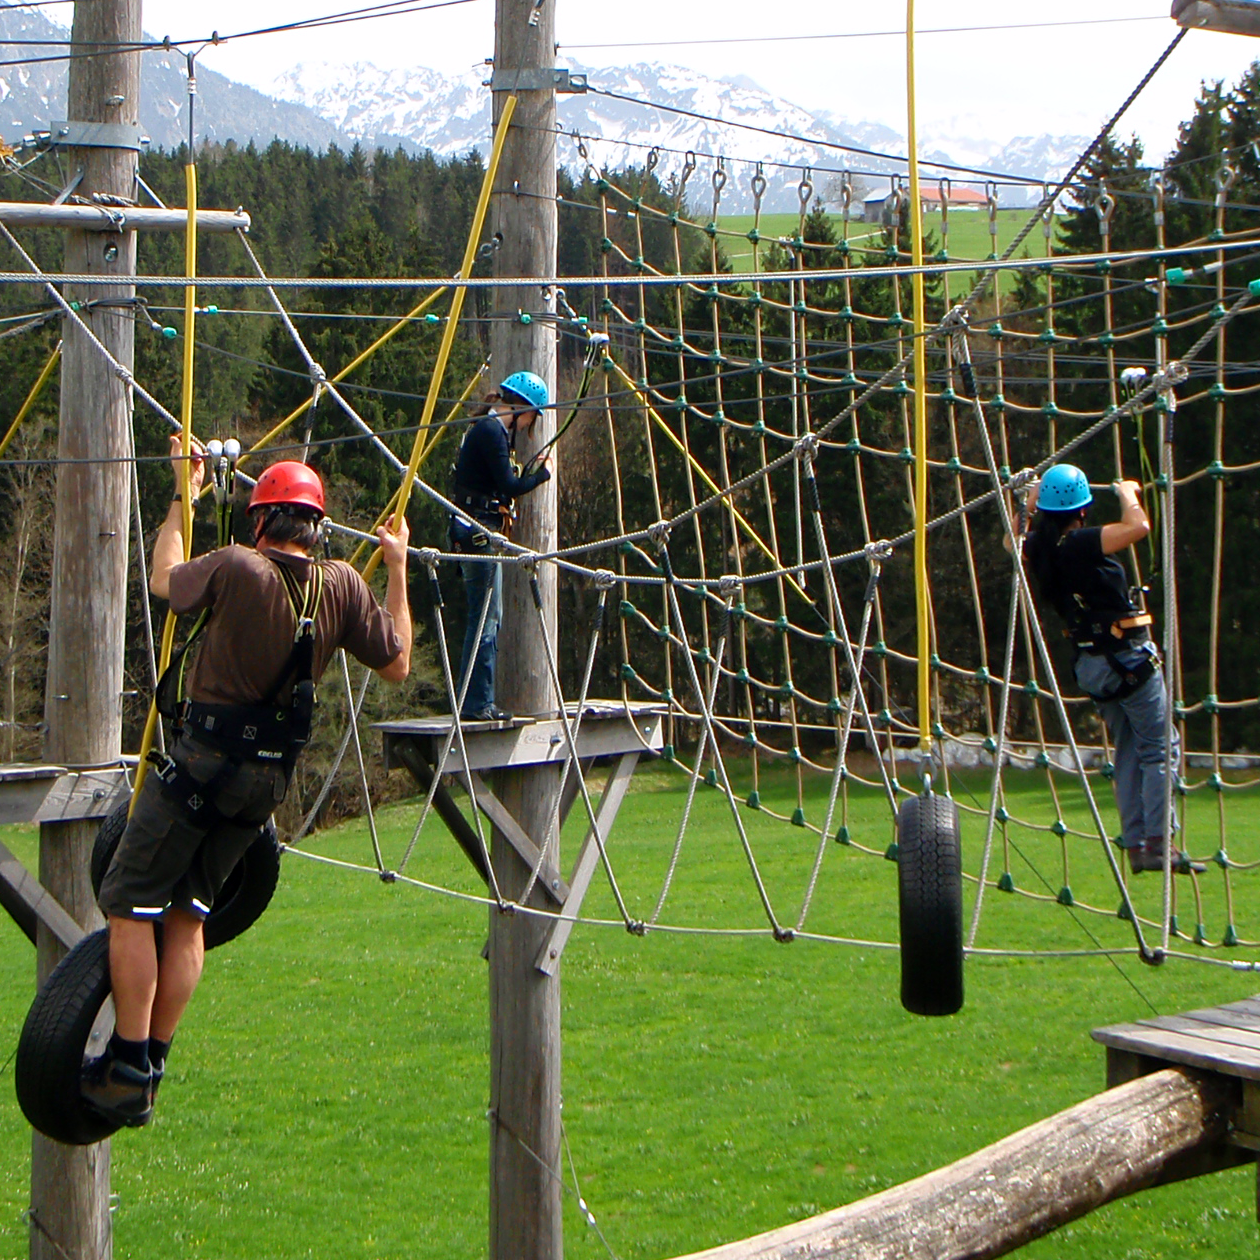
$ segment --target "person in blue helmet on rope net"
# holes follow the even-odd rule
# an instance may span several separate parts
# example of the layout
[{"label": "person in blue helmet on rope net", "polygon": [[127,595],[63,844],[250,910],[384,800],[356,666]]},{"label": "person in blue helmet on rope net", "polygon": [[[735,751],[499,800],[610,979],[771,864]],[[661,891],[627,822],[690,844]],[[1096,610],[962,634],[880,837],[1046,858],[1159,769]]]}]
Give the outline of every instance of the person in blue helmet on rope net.
[{"label": "person in blue helmet on rope net", "polygon": [[[495,704],[497,637],[502,615],[502,564],[494,560],[488,531],[508,534],[514,513],[513,502],[552,477],[547,455],[521,471],[514,456],[517,437],[528,433],[544,409],[552,405],[546,383],[531,371],[513,373],[483,400],[482,412],[463,437],[455,466],[452,502],[476,524],[452,513],[450,521],[450,550],[468,558],[460,561],[467,599],[467,619],[457,689],[468,679],[459,716],[466,721],[506,721],[512,717]],[[477,633],[484,606],[485,614],[479,638]]]},{"label": "person in blue helmet on rope net", "polygon": [[[1117,554],[1147,536],[1151,525],[1140,499],[1140,483],[1124,479],[1113,486],[1122,508],[1120,521],[1099,526],[1085,524],[1093,497],[1088,478],[1080,468],[1066,463],[1053,465],[1030,491],[1027,503],[1029,518],[1038,513],[1022,550],[1043,602],[1055,607],[1075,648],[1074,673],[1078,685],[1093,699],[1105,723],[1113,748],[1115,793],[1122,823],[1121,843],[1133,874],[1163,869],[1169,836],[1177,829],[1175,817],[1166,815],[1165,774],[1166,746],[1166,689],[1158,653],[1150,632],[1152,617],[1141,609]],[[1206,869],[1175,850],[1171,865],[1178,874]],[[1179,763],[1180,745],[1176,726],[1172,728],[1172,765]]]}]

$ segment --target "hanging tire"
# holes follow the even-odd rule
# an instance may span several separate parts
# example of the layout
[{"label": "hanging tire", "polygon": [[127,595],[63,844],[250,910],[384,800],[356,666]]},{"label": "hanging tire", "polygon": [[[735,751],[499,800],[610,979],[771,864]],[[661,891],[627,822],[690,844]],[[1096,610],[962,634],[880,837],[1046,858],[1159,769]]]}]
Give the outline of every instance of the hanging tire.
[{"label": "hanging tire", "polygon": [[[229,875],[205,922],[204,943],[206,949],[212,949],[242,934],[258,920],[269,905],[278,883],[280,866],[280,849],[274,821],[270,819],[259,829],[258,835]],[[91,876],[94,892],[99,896],[100,887],[126,826],[130,802],[123,802],[104,819],[98,831],[91,858]]]},{"label": "hanging tire", "polygon": [[929,793],[903,801],[897,816],[901,967],[901,1001],[906,1010],[926,1017],[955,1014],[963,1006],[963,920],[960,830],[957,805],[950,797]]},{"label": "hanging tire", "polygon": [[80,1078],[83,1061],[103,1052],[113,1028],[107,930],[101,929],[82,938],[47,978],[31,1006],[20,1035],[15,1062],[15,1085],[18,1102],[29,1124],[49,1138],[68,1145],[87,1145],[106,1139],[120,1127],[118,1123],[104,1118],[87,1104],[80,1095]]}]

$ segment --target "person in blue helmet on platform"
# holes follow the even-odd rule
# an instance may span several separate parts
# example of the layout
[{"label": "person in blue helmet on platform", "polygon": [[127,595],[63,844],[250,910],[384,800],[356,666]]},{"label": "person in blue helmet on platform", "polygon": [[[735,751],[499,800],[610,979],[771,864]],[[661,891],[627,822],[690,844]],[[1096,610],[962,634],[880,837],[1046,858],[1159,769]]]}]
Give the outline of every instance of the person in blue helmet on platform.
[{"label": "person in blue helmet on platform", "polygon": [[[1140,609],[1117,554],[1147,536],[1151,525],[1140,499],[1140,484],[1127,479],[1112,486],[1121,504],[1121,520],[1100,526],[1085,523],[1093,497],[1087,475],[1073,464],[1054,464],[1031,489],[1027,501],[1029,520],[1036,519],[1022,550],[1043,602],[1051,604],[1062,619],[1075,650],[1074,673],[1078,685],[1091,696],[1105,722],[1114,750],[1114,788],[1122,823],[1121,843],[1133,873],[1163,869],[1169,837],[1175,830],[1175,817],[1165,812],[1166,690],[1157,649],[1151,635],[1152,616]],[[1179,873],[1206,869],[1175,850],[1171,867]],[[1172,764],[1179,762],[1180,742],[1174,725]]]},{"label": "person in blue helmet on platform", "polygon": [[[543,378],[527,370],[509,375],[483,402],[481,414],[466,432],[455,465],[452,501],[473,523],[451,514],[450,538],[451,550],[467,558],[460,562],[467,598],[467,620],[457,689],[472,670],[461,707],[460,718],[470,721],[504,721],[512,718],[495,703],[497,640],[502,610],[502,565],[488,558],[493,555],[487,530],[507,534],[514,514],[513,502],[552,477],[548,457],[522,472],[514,456],[518,437],[529,432],[543,410],[552,404]],[[483,605],[486,615],[478,637]]]}]

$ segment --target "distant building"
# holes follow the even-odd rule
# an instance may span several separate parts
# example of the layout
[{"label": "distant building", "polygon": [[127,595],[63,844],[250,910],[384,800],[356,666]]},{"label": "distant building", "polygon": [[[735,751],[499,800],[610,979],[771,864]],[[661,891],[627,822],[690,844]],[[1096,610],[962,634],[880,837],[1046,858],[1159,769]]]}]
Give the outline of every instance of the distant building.
[{"label": "distant building", "polygon": [[[987,197],[976,189],[964,186],[952,186],[948,194],[948,204],[950,208],[972,211],[987,206]],[[891,227],[890,216],[887,207],[888,193],[880,193],[867,197],[863,202],[863,221],[869,223],[879,223]],[[934,183],[929,187],[921,187],[921,208],[924,213],[939,213],[941,206],[941,197],[939,186]]]}]

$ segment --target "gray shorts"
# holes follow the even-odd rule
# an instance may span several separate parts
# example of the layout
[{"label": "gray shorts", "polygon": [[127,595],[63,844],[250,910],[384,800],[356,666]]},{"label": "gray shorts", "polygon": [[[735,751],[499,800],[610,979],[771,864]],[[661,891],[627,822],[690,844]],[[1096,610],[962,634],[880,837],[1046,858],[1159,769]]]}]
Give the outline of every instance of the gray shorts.
[{"label": "gray shorts", "polygon": [[[110,866],[102,882],[98,902],[105,915],[142,920],[159,918],[172,906],[204,920],[226,880],[287,791],[287,775],[282,765],[247,760],[226,774],[213,794],[214,815],[199,821],[155,773],[149,772]],[[206,744],[184,736],[176,744],[170,754],[198,783],[209,784],[224,770],[229,758]]]}]

